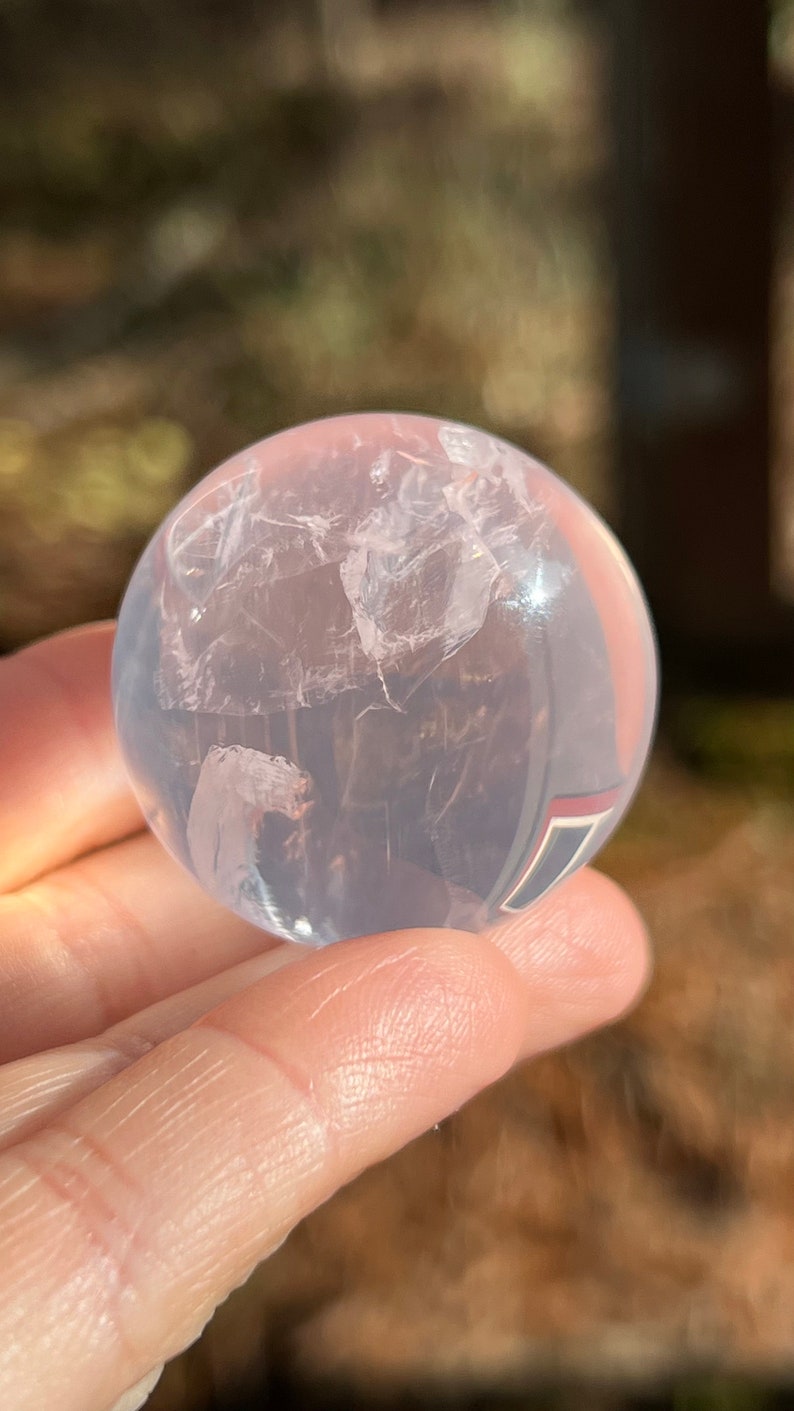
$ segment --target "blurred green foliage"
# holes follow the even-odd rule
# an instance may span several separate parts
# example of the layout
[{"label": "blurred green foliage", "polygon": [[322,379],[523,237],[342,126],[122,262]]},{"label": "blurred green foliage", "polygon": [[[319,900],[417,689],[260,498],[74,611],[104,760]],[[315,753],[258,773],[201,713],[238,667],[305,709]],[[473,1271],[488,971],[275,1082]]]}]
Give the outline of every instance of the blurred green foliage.
[{"label": "blurred green foliage", "polygon": [[681,755],[714,781],[741,786],[766,797],[776,794],[785,798],[794,798],[794,715],[790,700],[732,699],[697,697],[672,704],[668,713],[669,732]]},{"label": "blurred green foliage", "polygon": [[673,1396],[671,1411],[772,1411],[773,1405],[772,1395],[759,1386],[738,1381],[717,1379],[681,1387]]}]

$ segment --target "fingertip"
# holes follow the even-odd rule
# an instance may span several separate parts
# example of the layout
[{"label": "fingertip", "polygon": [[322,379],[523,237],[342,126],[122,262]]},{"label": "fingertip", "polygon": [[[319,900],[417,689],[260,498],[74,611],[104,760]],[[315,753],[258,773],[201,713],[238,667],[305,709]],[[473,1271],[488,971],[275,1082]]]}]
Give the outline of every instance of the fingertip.
[{"label": "fingertip", "polygon": [[[354,1068],[354,1109],[369,1088],[388,1093],[387,1106],[404,1104],[406,1066],[413,1075],[411,1100],[416,1112],[426,1112],[415,1130],[454,1107],[510,1069],[521,1051],[527,1022],[527,990],[509,960],[484,937],[455,931],[425,930],[386,934],[347,941],[321,954],[308,952],[305,959],[261,983],[270,1016],[267,1047],[286,1057],[292,1067],[323,1069],[329,1082],[336,1068],[340,1091],[348,1086],[347,1071]],[[202,1022],[227,1025],[255,1046],[262,1040],[258,986],[233,998]],[[395,1088],[383,1076],[391,1071],[395,1074]]]},{"label": "fingertip", "polygon": [[580,951],[580,963],[585,974],[594,976],[602,988],[603,1023],[619,1019],[640,1000],[650,981],[652,970],[652,952],[647,928],[632,899],[614,879],[598,871],[586,869],[573,881],[577,884],[564,904],[580,908],[582,936]]},{"label": "fingertip", "polygon": [[435,930],[423,934],[416,970],[417,1000],[413,1013],[425,1015],[425,1044],[436,1043],[440,1063],[452,1052],[459,1051],[471,1059],[474,1078],[472,1092],[493,1081],[511,1067],[522,1051],[528,1016],[527,989],[508,957],[485,936],[467,932]]},{"label": "fingertip", "polygon": [[527,1042],[531,1053],[575,1039],[587,1032],[619,1019],[638,1002],[649,982],[652,971],[651,949],[646,928],[631,899],[615,881],[596,871],[584,869],[550,893],[527,913],[515,915],[493,926],[487,934],[516,969],[527,987],[532,1013]]}]

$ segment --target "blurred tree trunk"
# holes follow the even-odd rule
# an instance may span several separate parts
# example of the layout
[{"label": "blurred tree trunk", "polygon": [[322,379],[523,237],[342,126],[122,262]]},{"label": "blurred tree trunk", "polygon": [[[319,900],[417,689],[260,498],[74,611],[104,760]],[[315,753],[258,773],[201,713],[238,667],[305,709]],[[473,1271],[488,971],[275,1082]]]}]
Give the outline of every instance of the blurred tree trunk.
[{"label": "blurred tree trunk", "polygon": [[770,141],[766,7],[751,0],[612,0],[615,63],[616,221],[619,297],[619,466],[624,538],[645,581],[671,668],[696,681],[755,686],[778,675],[790,681],[794,641],[788,616],[772,595],[769,445],[769,347],[768,308],[771,256]]}]

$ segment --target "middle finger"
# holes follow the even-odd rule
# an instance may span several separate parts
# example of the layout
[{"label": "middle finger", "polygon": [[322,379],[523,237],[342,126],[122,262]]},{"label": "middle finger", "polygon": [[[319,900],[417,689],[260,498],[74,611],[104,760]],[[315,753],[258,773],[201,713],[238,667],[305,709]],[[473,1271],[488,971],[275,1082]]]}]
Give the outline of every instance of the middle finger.
[{"label": "middle finger", "polygon": [[217,905],[147,832],[74,862],[13,894],[0,897],[0,1063],[97,1035],[127,1016],[275,945],[274,938]]}]

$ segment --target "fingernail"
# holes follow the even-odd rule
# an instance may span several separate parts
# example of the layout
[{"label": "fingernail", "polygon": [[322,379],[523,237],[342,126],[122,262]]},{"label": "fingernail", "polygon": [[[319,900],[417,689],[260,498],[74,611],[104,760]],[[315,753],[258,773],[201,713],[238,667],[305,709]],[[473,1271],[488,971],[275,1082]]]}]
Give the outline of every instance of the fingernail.
[{"label": "fingernail", "polygon": [[146,1401],[156,1385],[163,1371],[163,1365],[160,1365],[130,1389],[111,1407],[108,1411],[139,1411]]}]

